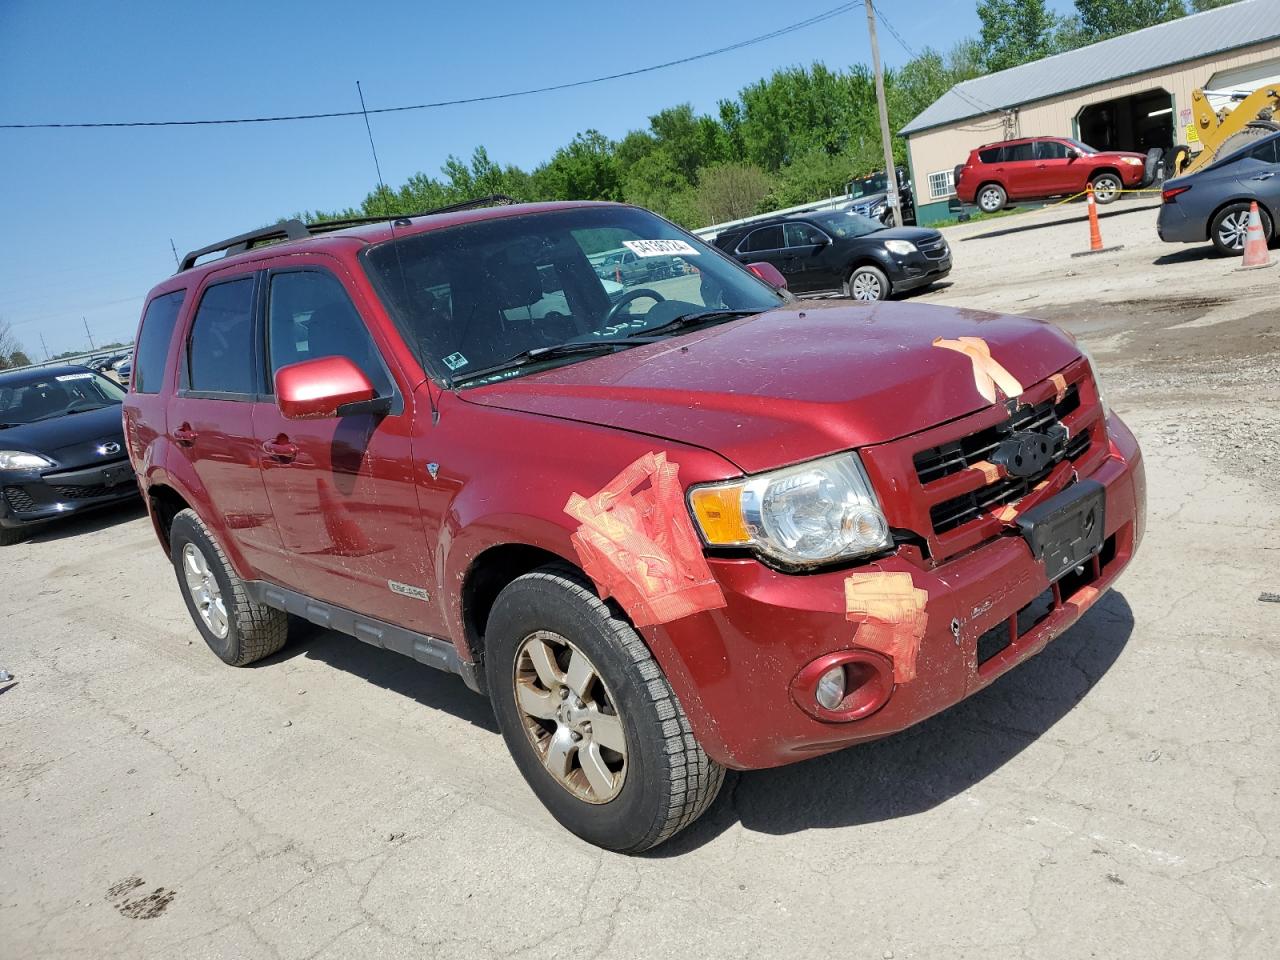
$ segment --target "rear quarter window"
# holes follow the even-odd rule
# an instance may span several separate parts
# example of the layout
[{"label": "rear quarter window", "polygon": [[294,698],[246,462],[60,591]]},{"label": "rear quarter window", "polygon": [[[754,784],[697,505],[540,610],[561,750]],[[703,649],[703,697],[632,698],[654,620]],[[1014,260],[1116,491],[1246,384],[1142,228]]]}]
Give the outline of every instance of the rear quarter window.
[{"label": "rear quarter window", "polygon": [[1005,147],[999,146],[980,150],[978,155],[981,162],[985,164],[994,164],[1002,162]]},{"label": "rear quarter window", "polygon": [[156,297],[150,302],[145,311],[135,353],[132,385],[135,392],[149,394],[159,392],[176,322],[185,296],[185,289]]}]

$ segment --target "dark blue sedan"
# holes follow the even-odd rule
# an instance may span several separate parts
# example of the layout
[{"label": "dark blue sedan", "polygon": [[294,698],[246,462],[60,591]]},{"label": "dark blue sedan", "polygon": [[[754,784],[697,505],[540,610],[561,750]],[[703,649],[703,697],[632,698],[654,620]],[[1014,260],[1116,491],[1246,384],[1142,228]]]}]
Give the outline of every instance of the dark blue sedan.
[{"label": "dark blue sedan", "polygon": [[1280,133],[1273,132],[1191,174],[1166,181],[1163,188],[1163,201],[1157,222],[1158,234],[1163,241],[1197,243],[1211,241],[1221,254],[1239,256],[1243,251],[1251,202],[1257,201],[1264,236],[1270,241],[1275,237],[1274,226],[1280,213]]},{"label": "dark blue sedan", "polygon": [[126,451],[121,417],[124,392],[116,383],[84,367],[61,366],[0,373],[0,546],[19,542],[32,526],[90,509],[110,505],[139,495],[135,476]]}]

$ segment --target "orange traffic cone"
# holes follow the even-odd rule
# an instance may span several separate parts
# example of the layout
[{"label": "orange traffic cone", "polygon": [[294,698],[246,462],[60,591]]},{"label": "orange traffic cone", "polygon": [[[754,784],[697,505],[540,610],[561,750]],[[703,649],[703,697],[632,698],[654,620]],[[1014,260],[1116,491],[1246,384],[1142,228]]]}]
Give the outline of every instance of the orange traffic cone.
[{"label": "orange traffic cone", "polygon": [[1101,236],[1097,208],[1091,183],[1086,188],[1088,214],[1090,229],[1090,249],[1072,254],[1073,257],[1081,256],[1113,250],[1123,249],[1122,245],[1110,247],[1104,247]]},{"label": "orange traffic cone", "polygon": [[1239,269],[1253,269],[1271,266],[1273,264],[1266,239],[1263,230],[1257,202],[1252,201],[1247,227],[1242,263]]}]

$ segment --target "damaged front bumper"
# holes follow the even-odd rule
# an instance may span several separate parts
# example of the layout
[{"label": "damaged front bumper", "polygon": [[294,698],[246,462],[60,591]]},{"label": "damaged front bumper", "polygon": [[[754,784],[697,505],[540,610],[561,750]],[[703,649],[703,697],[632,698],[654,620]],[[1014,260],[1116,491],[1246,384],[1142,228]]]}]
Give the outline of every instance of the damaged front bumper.
[{"label": "damaged front bumper", "polygon": [[[954,532],[950,556],[930,564],[915,546],[902,546],[892,555],[853,572],[907,575],[911,586],[927,595],[918,636],[908,638],[912,660],[909,671],[892,661],[905,650],[885,647],[877,622],[859,622],[846,592],[850,569],[799,576],[778,572],[753,559],[711,559],[711,571],[724,593],[725,607],[645,630],[654,649],[669,651],[664,663],[704,748],[715,760],[740,770],[780,765],[898,732],[964,699],[1037,652],[1077,621],[1102,595],[1129,562],[1142,538],[1146,492],[1141,455],[1134,437],[1118,418],[1109,416],[1104,431],[1097,429],[1087,477],[1103,487],[1105,502],[1101,552],[1051,585],[1044,565],[1017,530],[1017,515],[1047,498],[1027,495],[1024,506],[1002,510],[1000,534],[975,545],[956,546],[967,529],[983,526],[978,520]],[[865,651],[858,674],[884,687],[873,708],[840,722],[817,718],[811,704],[801,704],[797,677],[813,678],[817,664],[842,651]]]}]

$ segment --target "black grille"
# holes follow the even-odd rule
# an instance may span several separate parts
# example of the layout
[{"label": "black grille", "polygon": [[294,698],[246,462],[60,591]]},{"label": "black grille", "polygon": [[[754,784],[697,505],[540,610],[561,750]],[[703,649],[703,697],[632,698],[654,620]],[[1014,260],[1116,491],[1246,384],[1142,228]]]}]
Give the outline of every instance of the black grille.
[{"label": "black grille", "polygon": [[13,510],[17,512],[33,512],[36,508],[35,503],[24,489],[14,486],[4,487],[4,494]]},{"label": "black grille", "polygon": [[945,240],[940,237],[934,240],[925,241],[917,244],[918,249],[928,258],[934,260],[939,260],[945,257],[948,252],[948,250]]},{"label": "black grille", "polygon": [[56,492],[59,499],[64,500],[81,500],[108,496],[123,491],[119,488],[109,487],[102,485],[65,486],[60,485],[53,488]]},{"label": "black grille", "polygon": [[920,483],[926,484],[966,469],[974,464],[988,460],[999,444],[1013,432],[1024,431],[1040,431],[1057,423],[1080,406],[1078,387],[1074,384],[1069,386],[1061,402],[1048,400],[1034,406],[1024,406],[1013,410],[1009,419],[990,428],[952,442],[923,450],[915,454],[913,461]]}]

